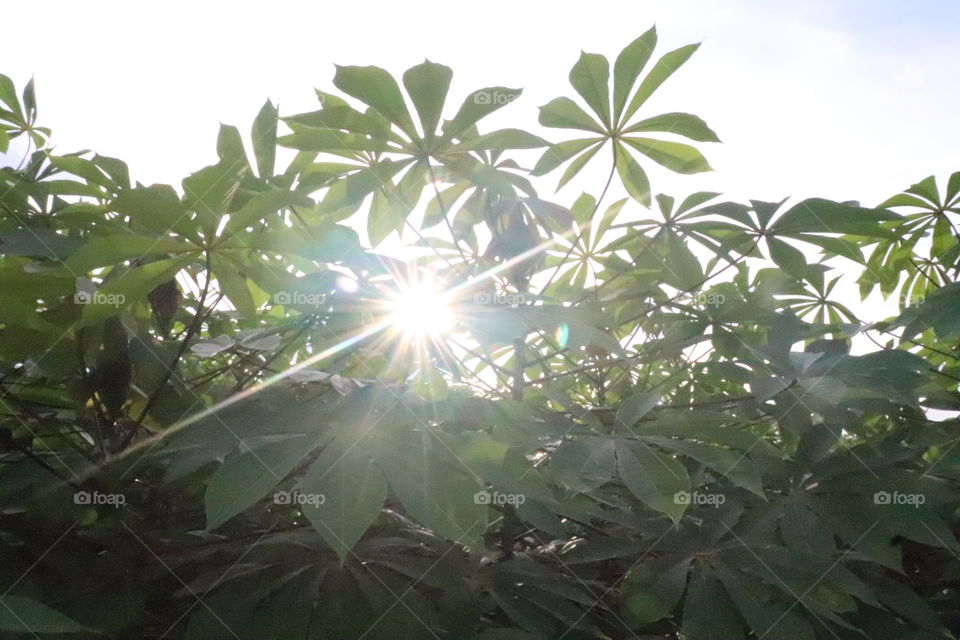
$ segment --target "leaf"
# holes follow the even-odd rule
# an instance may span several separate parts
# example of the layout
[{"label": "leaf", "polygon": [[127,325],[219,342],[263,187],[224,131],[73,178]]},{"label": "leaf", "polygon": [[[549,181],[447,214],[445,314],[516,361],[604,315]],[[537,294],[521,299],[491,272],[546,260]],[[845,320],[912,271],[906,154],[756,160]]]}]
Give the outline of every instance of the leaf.
[{"label": "leaf", "polygon": [[690,479],[686,469],[682,464],[672,457],[659,452],[642,442],[618,440],[616,447],[619,473],[624,483],[633,495],[653,509],[666,514],[675,522],[679,521],[687,506],[688,501],[676,498],[678,493],[690,491]]},{"label": "leaf", "polygon": [[384,69],[374,66],[337,66],[334,81],[335,86],[346,93],[370,106],[395,125],[412,139],[417,139],[416,130],[399,88],[394,78]]},{"label": "leaf", "polygon": [[738,610],[758,637],[790,638],[792,640],[815,640],[815,635],[810,624],[802,614],[803,608],[775,600],[771,595],[771,589],[734,570],[724,570],[718,575]]},{"label": "leaf", "polygon": [[128,270],[115,279],[105,283],[83,308],[80,325],[87,326],[98,323],[137,302],[145,302],[148,293],[161,283],[173,279],[179,271],[193,260],[194,256],[183,256],[183,257],[157,261]]},{"label": "leaf", "polygon": [[14,83],[7,75],[0,74],[0,100],[11,110],[22,119],[23,115]]},{"label": "leaf", "polygon": [[248,167],[249,165],[239,131],[235,126],[221,124],[217,142],[217,151],[221,162],[225,163],[234,168]]},{"label": "leaf", "polygon": [[518,98],[522,93],[522,89],[512,89],[498,86],[485,88],[473,92],[465,99],[455,116],[444,124],[443,131],[444,137],[449,139],[461,137],[463,133],[471,128],[480,120]]},{"label": "leaf", "polygon": [[548,142],[540,137],[519,129],[502,129],[484,135],[467,138],[462,142],[449,148],[448,151],[452,152],[480,150],[534,149],[548,146]]},{"label": "leaf", "polygon": [[481,488],[476,479],[468,476],[469,470],[448,451],[431,441],[432,436],[423,433],[423,440],[411,437],[390,444],[386,441],[380,443],[376,457],[384,476],[410,516],[426,528],[447,539],[470,546],[477,545],[487,524],[487,507],[475,497]]},{"label": "leaf", "polygon": [[532,175],[537,176],[545,175],[588,147],[601,141],[601,138],[588,138],[561,142],[551,145],[541,156],[532,171]]},{"label": "leaf", "polygon": [[691,576],[683,609],[682,626],[684,637],[688,640],[740,640],[745,637],[743,624],[729,597],[716,577],[698,562]]},{"label": "leaf", "polygon": [[136,260],[155,255],[200,252],[200,248],[193,244],[169,238],[155,238],[126,234],[115,235],[91,238],[68,258],[64,264],[73,273],[81,274],[98,267],[115,265],[128,260]]},{"label": "leaf", "polygon": [[317,531],[336,552],[342,563],[346,560],[352,548],[380,513],[387,495],[386,484],[374,460],[357,446],[345,451],[340,447],[329,446],[311,466],[299,484],[303,494],[325,497],[322,502],[315,500],[303,506],[302,511]]},{"label": "leaf", "polygon": [[604,134],[604,128],[596,123],[589,115],[570,98],[560,97],[552,100],[545,105],[540,107],[539,122],[543,126],[551,128],[568,128],[584,130]]},{"label": "leaf", "polygon": [[407,70],[402,77],[403,83],[419,116],[422,127],[423,137],[429,140],[433,138],[436,132],[453,73],[450,67],[426,61]]},{"label": "leaf", "polygon": [[663,166],[677,173],[690,174],[713,170],[701,153],[692,146],[680,143],[644,138],[631,137],[621,139],[627,144]]},{"label": "leaf", "polygon": [[253,122],[251,130],[251,137],[258,174],[262,179],[273,176],[275,165],[275,160],[277,137],[278,111],[271,101],[267,100],[261,108]]},{"label": "leaf", "polygon": [[656,90],[666,80],[681,66],[686,62],[699,47],[699,44],[690,44],[667,53],[660,58],[643,80],[630,102],[622,120],[624,122],[628,121],[639,108]]},{"label": "leaf", "polygon": [[614,474],[616,463],[614,442],[611,438],[593,437],[581,437],[564,441],[552,454],[546,471],[551,478],[572,490],[584,492],[593,490],[609,481]]},{"label": "leaf", "polygon": [[218,227],[222,216],[228,209],[240,185],[240,180],[244,172],[243,168],[221,162],[207,167],[196,172],[182,181],[186,206],[197,213],[197,218],[206,236],[210,237]]},{"label": "leaf", "polygon": [[5,595],[0,598],[0,630],[34,634],[38,633],[49,634],[78,633],[91,632],[91,630],[40,602],[28,598],[12,595]]},{"label": "leaf", "polygon": [[696,286],[703,281],[704,276],[700,262],[680,237],[670,231],[664,237],[666,249],[664,265],[668,273],[666,280],[677,288],[684,291]]},{"label": "leaf", "polygon": [[213,530],[243,511],[262,498],[282,480],[310,451],[317,443],[317,436],[310,437],[302,435],[252,450],[244,450],[243,441],[238,438],[241,447],[239,451],[227,457],[210,479],[204,494],[204,500],[208,530]]},{"label": "leaf", "polygon": [[702,119],[692,114],[674,112],[660,115],[640,121],[624,130],[624,133],[632,133],[646,131],[654,131],[671,133],[683,136],[693,140],[707,142],[721,142],[717,136]]},{"label": "leaf", "polygon": [[557,190],[561,188],[580,172],[583,168],[597,153],[602,148],[602,144],[597,144],[583,153],[572,161],[559,180]]},{"label": "leaf", "polygon": [[645,206],[649,206],[651,202],[650,187],[649,181],[645,172],[631,155],[625,149],[621,144],[617,143],[614,148],[616,167],[622,183],[630,196]]},{"label": "leaf", "polygon": [[680,601],[686,586],[688,570],[691,562],[691,557],[685,557],[678,560],[675,556],[664,556],[657,558],[645,559],[629,571],[623,581],[623,601],[625,620],[631,628],[638,628],[666,617]]},{"label": "leaf", "polygon": [[261,221],[280,210],[295,206],[309,207],[313,204],[311,200],[302,194],[292,191],[277,189],[269,191],[260,192],[251,197],[241,208],[230,214],[230,218],[221,236],[227,237]]},{"label": "leaf", "polygon": [[878,223],[901,218],[896,214],[884,210],[863,208],[840,203],[820,198],[809,198],[793,206],[772,224],[769,231],[778,235],[797,235],[807,233],[826,233],[849,234],[883,238],[893,237],[893,232],[883,227]]},{"label": "leaf", "polygon": [[784,241],[773,237],[767,237],[768,245],[771,259],[787,273],[796,278],[802,280],[807,268],[806,260],[802,252]]},{"label": "leaf", "polygon": [[734,450],[704,445],[698,443],[682,440],[675,440],[653,436],[646,436],[642,438],[663,448],[670,449],[689,457],[724,476],[737,485],[745,488],[759,496],[763,497],[763,488],[759,471],[756,466],[746,455]]},{"label": "leaf", "polygon": [[384,139],[374,138],[361,134],[347,133],[333,129],[299,128],[294,133],[280,137],[277,142],[279,145],[303,151],[338,153],[366,151],[382,152],[390,150],[390,147]]},{"label": "leaf", "polygon": [[614,66],[613,111],[614,120],[616,124],[622,123],[621,114],[631,91],[636,81],[656,47],[657,39],[656,27],[654,26],[624,48],[618,56]]},{"label": "leaf", "polygon": [[173,188],[168,185],[157,184],[147,187],[139,187],[122,191],[111,203],[111,210],[129,217],[135,223],[143,225],[146,229],[163,234],[173,231],[188,238],[196,237],[194,225],[190,220],[187,210]]},{"label": "leaf", "polygon": [[577,92],[598,116],[601,122],[609,129],[611,125],[609,90],[609,63],[605,57],[599,54],[581,52],[581,56],[571,70],[569,76],[569,81]]},{"label": "leaf", "polygon": [[660,394],[652,393],[636,392],[625,398],[617,411],[616,418],[617,425],[629,428],[646,415],[660,402]]}]

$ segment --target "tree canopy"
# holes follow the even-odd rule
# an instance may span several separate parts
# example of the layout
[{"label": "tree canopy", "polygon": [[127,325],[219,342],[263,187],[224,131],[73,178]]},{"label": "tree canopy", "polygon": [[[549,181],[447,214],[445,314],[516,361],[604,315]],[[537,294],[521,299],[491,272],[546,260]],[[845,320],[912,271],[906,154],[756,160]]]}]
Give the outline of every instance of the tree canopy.
[{"label": "tree canopy", "polygon": [[[712,170],[704,154],[720,138],[702,119],[689,113],[649,113],[647,101],[698,50],[696,43],[661,53],[653,27],[615,57],[583,52],[569,73],[570,91],[540,107],[538,132],[487,125],[508,115],[521,89],[488,86],[451,100],[452,69],[427,60],[395,76],[380,67],[339,66],[316,111],[285,115],[267,100],[247,132],[221,124],[216,163],[193,172],[177,186],[135,182],[126,162],[89,151],[62,154],[39,121],[33,80],[21,89],[0,74],[0,205],[0,637],[329,640],[620,640],[890,640],[947,638],[960,630],[960,393],[960,231],[960,173],[924,179],[872,207],[820,198],[735,202],[711,191],[653,195],[658,172],[694,174]],[[893,317],[863,317],[858,291],[897,301]],[[588,185],[589,165],[607,179]]]}]

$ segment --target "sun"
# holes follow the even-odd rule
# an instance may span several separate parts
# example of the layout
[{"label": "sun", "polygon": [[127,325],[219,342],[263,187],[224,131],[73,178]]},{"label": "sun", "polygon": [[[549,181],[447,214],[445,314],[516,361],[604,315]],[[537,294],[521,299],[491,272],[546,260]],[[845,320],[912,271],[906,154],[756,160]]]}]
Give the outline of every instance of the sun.
[{"label": "sun", "polygon": [[452,330],[454,322],[454,315],[449,302],[449,296],[440,284],[431,278],[425,278],[405,283],[388,301],[389,317],[390,324],[408,337],[417,338],[436,338]]}]

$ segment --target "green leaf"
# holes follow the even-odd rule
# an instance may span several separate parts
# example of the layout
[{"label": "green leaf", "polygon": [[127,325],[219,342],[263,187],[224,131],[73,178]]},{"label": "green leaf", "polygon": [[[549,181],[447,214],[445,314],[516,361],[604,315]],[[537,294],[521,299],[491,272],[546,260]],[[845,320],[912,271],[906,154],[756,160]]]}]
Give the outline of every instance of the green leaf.
[{"label": "green leaf", "polygon": [[404,73],[402,78],[404,86],[416,109],[421,123],[424,138],[428,140],[433,138],[436,132],[453,73],[449,67],[426,60],[424,62],[409,69]]},{"label": "green leaf", "polygon": [[317,443],[317,436],[300,435],[251,450],[240,441],[240,450],[227,457],[210,479],[204,494],[204,500],[208,530],[213,530],[243,511],[262,498],[296,467]]},{"label": "green leaf", "polygon": [[0,128],[0,153],[6,153],[9,147],[10,138],[4,129]]},{"label": "green leaf", "polygon": [[24,117],[13,81],[6,75],[0,74],[0,99],[11,111],[22,119]]},{"label": "green leaf", "polygon": [[769,588],[758,581],[754,582],[744,574],[731,570],[725,570],[719,574],[722,582],[738,610],[754,632],[759,637],[788,638],[792,640],[815,640],[815,635],[810,624],[802,614],[803,609],[800,605],[794,607],[791,596],[791,602],[779,601]]},{"label": "green leaf", "polygon": [[723,448],[709,446],[690,441],[669,439],[655,436],[646,436],[642,438],[663,448],[673,450],[694,460],[724,476],[737,485],[747,489],[759,496],[763,496],[763,488],[759,471],[754,463],[741,452]]},{"label": "green leaf", "polygon": [[543,126],[551,128],[568,128],[584,130],[604,134],[604,128],[592,119],[582,108],[569,98],[561,97],[552,100],[545,105],[540,107],[539,122]]},{"label": "green leaf", "polygon": [[683,609],[682,626],[684,637],[688,640],[742,640],[745,636],[743,623],[726,592],[717,578],[698,562],[691,576]]},{"label": "green leaf", "polygon": [[588,138],[586,139],[579,139],[561,142],[551,145],[541,156],[532,171],[532,175],[537,176],[545,175],[571,158],[592,145],[603,141],[599,138]]},{"label": "green leaf", "polygon": [[516,99],[522,94],[522,89],[512,89],[498,86],[485,88],[473,92],[465,99],[454,118],[444,123],[443,136],[449,139],[461,137],[463,133],[473,127],[478,121]]},{"label": "green leaf", "polygon": [[352,548],[380,513],[387,495],[386,483],[373,459],[362,451],[359,446],[344,451],[342,447],[329,446],[311,466],[300,483],[300,491],[306,496],[322,496],[323,500],[308,501],[301,509],[317,531],[336,552],[342,563],[346,560]]},{"label": "green leaf", "polygon": [[612,477],[616,468],[615,446],[613,439],[598,437],[582,437],[565,441],[552,453],[547,470],[548,475],[554,480],[575,491],[590,491],[609,481]]},{"label": "green leaf", "polygon": [[433,436],[422,433],[423,439],[410,437],[391,446],[386,442],[380,443],[381,449],[377,455],[379,466],[390,486],[412,518],[434,533],[461,544],[476,545],[487,524],[487,507],[475,498],[480,486],[460,460],[433,440]]},{"label": "green leaf", "polygon": [[284,229],[245,234],[227,241],[221,248],[255,249],[289,255],[296,255],[322,262],[337,262],[360,252],[360,243],[357,234],[353,229],[331,223],[306,227],[301,226]]},{"label": "green leaf", "polygon": [[881,226],[880,222],[900,219],[898,215],[885,210],[864,208],[836,202],[820,198],[811,198],[802,201],[792,207],[775,221],[770,230],[777,235],[795,235],[807,233],[830,233],[860,235],[868,237],[890,238],[894,236],[893,232]]},{"label": "green leaf", "polygon": [[248,167],[249,165],[246,154],[239,131],[235,126],[221,124],[217,142],[217,152],[221,162],[225,163],[234,168]]},{"label": "green leaf", "polygon": [[661,57],[643,80],[630,102],[622,120],[624,122],[628,121],[639,108],[656,90],[666,80],[681,66],[686,62],[699,47],[699,43],[684,46],[670,52]]},{"label": "green leaf", "polygon": [[663,166],[677,173],[689,174],[713,170],[701,153],[693,147],[685,144],[646,138],[631,137],[621,139],[627,144]]},{"label": "green leaf", "polygon": [[155,255],[199,252],[200,248],[193,244],[169,238],[155,238],[126,234],[118,234],[113,236],[92,237],[66,260],[65,265],[72,273],[83,274],[97,267],[110,266],[129,260],[135,260]]},{"label": "green leaf", "polygon": [[251,139],[258,171],[258,175],[262,178],[267,178],[273,176],[275,165],[275,160],[277,137],[278,111],[271,101],[267,100],[261,108],[253,122],[251,130]]},{"label": "green leaf", "polygon": [[676,498],[678,493],[689,492],[690,479],[686,469],[680,462],[668,455],[659,452],[644,443],[635,441],[618,440],[616,446],[619,473],[624,483],[633,495],[653,509],[667,515],[675,522],[679,521],[686,508],[688,501]]},{"label": "green leaf", "polygon": [[280,137],[277,141],[279,145],[303,151],[324,152],[332,153],[369,151],[382,152],[387,151],[391,148],[384,140],[377,138],[372,138],[362,134],[347,133],[333,129],[324,129],[297,127],[294,133]]},{"label": "green leaf", "polygon": [[607,129],[611,128],[610,102],[609,95],[609,63],[605,57],[599,54],[581,52],[581,56],[571,70],[569,76],[570,83],[578,93],[597,115],[602,123],[606,125]]},{"label": "green leaf", "polygon": [[317,212],[322,213],[334,212],[339,209],[351,206],[363,201],[366,197],[376,190],[391,183],[392,178],[404,167],[404,163],[383,160],[337,181],[333,184],[317,207]]},{"label": "green leaf", "polygon": [[228,209],[239,188],[244,168],[222,162],[197,171],[183,181],[184,198],[186,206],[197,213],[197,218],[206,236],[211,237],[219,225],[222,216]]},{"label": "green leaf", "polygon": [[788,274],[798,279],[802,279],[807,268],[806,260],[802,252],[784,241],[773,237],[767,237],[768,245],[771,259]]},{"label": "green leaf", "polygon": [[449,152],[480,150],[534,149],[550,145],[547,141],[540,137],[519,129],[503,129],[479,136],[467,138],[462,142],[449,148]]},{"label": "green leaf", "polygon": [[656,27],[654,26],[624,48],[618,56],[614,66],[613,111],[614,121],[618,124],[622,122],[621,115],[632,88],[656,47],[657,39]]},{"label": "green leaf", "polygon": [[685,590],[691,558],[686,557],[679,560],[674,556],[645,559],[632,568],[623,581],[623,601],[625,620],[632,628],[638,628],[666,617],[676,606]]},{"label": "green leaf", "polygon": [[98,323],[137,302],[146,302],[148,293],[161,283],[173,279],[179,271],[193,260],[194,256],[184,256],[179,258],[157,261],[124,271],[117,278],[105,283],[84,307],[82,313],[80,325],[87,326]]},{"label": "green leaf", "polygon": [[911,193],[923,197],[939,208],[942,204],[939,197],[935,176],[928,176],[928,177],[906,189],[906,193]]},{"label": "green leaf", "polygon": [[111,208],[118,213],[128,216],[135,222],[152,231],[163,234],[174,231],[189,238],[195,237],[195,230],[185,207],[173,188],[168,185],[157,185],[146,187],[139,187],[122,191],[111,203]]},{"label": "green leaf", "polygon": [[[13,632],[35,634],[39,633],[46,634],[81,633],[91,632],[91,630],[38,601],[23,597],[11,595],[0,596],[0,629]],[[0,80],[6,77],[0,75]]]},{"label": "green leaf", "polygon": [[557,191],[565,185],[582,170],[587,163],[592,159],[603,146],[602,144],[597,144],[580,155],[580,156],[573,160],[564,172],[558,182]]},{"label": "green leaf", "polygon": [[255,317],[257,310],[257,306],[250,289],[247,278],[244,274],[242,262],[235,260],[224,260],[215,257],[212,262],[213,272],[219,289],[234,306],[240,314],[248,318]]},{"label": "green leaf", "polygon": [[660,402],[660,394],[652,393],[637,392],[632,394],[624,399],[617,411],[616,417],[617,425],[629,428],[646,415]]},{"label": "green leaf", "polygon": [[673,112],[660,115],[640,121],[624,130],[624,133],[631,133],[647,131],[665,132],[683,136],[693,140],[707,142],[721,142],[717,136],[702,119],[694,115],[686,113]]},{"label": "green leaf", "polygon": [[645,206],[651,205],[650,183],[645,172],[631,155],[621,144],[617,143],[614,148],[617,171],[624,186],[630,196]]},{"label": "green leaf", "polygon": [[306,207],[312,206],[312,201],[302,194],[292,191],[276,189],[271,191],[261,192],[256,194],[246,202],[243,207],[230,214],[230,219],[225,227],[222,237],[227,237],[261,221],[279,210],[292,207],[296,205]]},{"label": "green leaf", "polygon": [[416,130],[399,88],[394,78],[384,69],[374,66],[337,66],[334,81],[335,86],[346,93],[370,106],[395,125],[412,139],[417,139]]},{"label": "green leaf", "polygon": [[693,288],[703,281],[704,275],[700,262],[680,237],[670,231],[664,237],[666,248],[664,259],[664,266],[667,271],[666,280],[681,290],[687,290]]}]

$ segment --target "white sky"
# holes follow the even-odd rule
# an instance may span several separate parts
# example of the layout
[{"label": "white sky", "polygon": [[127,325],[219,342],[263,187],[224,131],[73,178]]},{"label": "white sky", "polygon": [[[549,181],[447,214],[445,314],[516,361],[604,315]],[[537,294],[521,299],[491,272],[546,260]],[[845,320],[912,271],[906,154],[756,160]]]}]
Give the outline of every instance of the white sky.
[{"label": "white sky", "polygon": [[[217,122],[237,124],[244,132],[264,99],[271,97],[286,114],[315,108],[312,87],[332,88],[333,64],[379,64],[397,74],[425,57],[454,67],[454,100],[475,88],[495,84],[525,87],[525,95],[504,114],[511,125],[536,129],[536,107],[556,96],[570,93],[565,76],[582,49],[614,57],[625,44],[656,22],[663,49],[703,40],[701,49],[646,108],[646,115],[677,109],[702,115],[725,143],[706,147],[716,174],[677,178],[655,170],[653,188],[678,194],[708,188],[736,196],[771,199],[791,195],[816,195],[873,202],[925,176],[960,169],[960,4],[953,0],[817,0],[802,2],[723,0],[547,2],[490,0],[468,4],[423,0],[405,2],[42,2],[6,3],[0,69],[20,85],[35,73],[42,123],[52,127],[60,151],[88,148],[129,161],[135,177],[145,183],[173,182],[213,160]],[[597,187],[588,179],[573,190]]]},{"label": "white sky", "polygon": [[[218,121],[238,125],[243,133],[267,96],[286,114],[316,109],[313,87],[332,89],[333,64],[378,64],[398,74],[425,57],[454,67],[451,110],[472,89],[490,85],[525,86],[525,95],[506,109],[495,125],[525,127],[555,141],[572,135],[538,129],[536,107],[559,95],[572,95],[566,75],[582,49],[614,58],[623,46],[656,22],[660,33],[659,54],[688,42],[704,41],[699,53],[643,108],[646,116],[677,109],[698,114],[720,135],[724,145],[702,145],[716,172],[689,177],[651,169],[652,189],[681,197],[695,190],[720,190],[732,198],[778,199],[788,195],[856,199],[869,206],[933,172],[941,176],[960,168],[960,38],[960,4],[953,0],[809,0],[805,2],[725,0],[547,2],[490,0],[467,4],[448,1],[374,2],[160,2],[156,3],[48,1],[5,4],[0,69],[21,86],[32,74],[36,75],[41,124],[52,127],[59,152],[88,148],[126,160],[138,181],[178,183],[186,174],[214,161]],[[598,193],[607,168],[598,166],[555,198],[568,205],[583,188]],[[545,195],[551,193],[556,176],[543,185]]]}]

